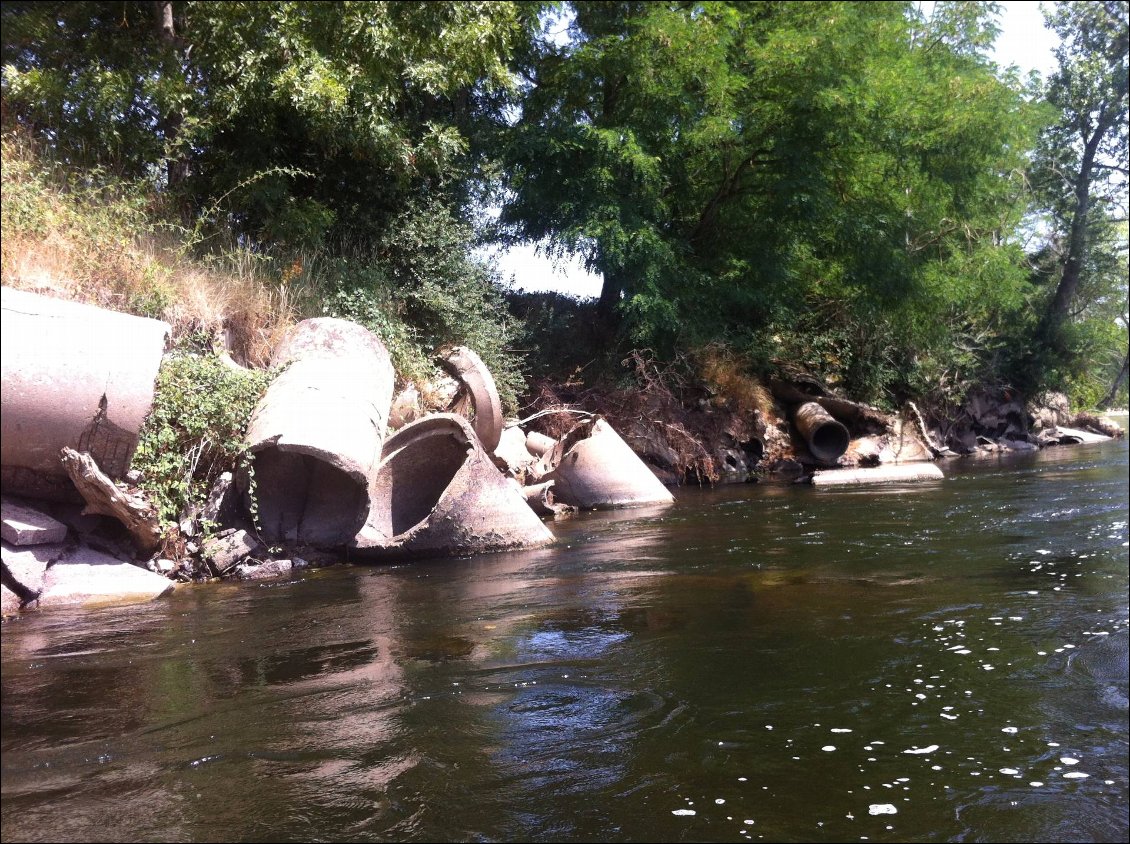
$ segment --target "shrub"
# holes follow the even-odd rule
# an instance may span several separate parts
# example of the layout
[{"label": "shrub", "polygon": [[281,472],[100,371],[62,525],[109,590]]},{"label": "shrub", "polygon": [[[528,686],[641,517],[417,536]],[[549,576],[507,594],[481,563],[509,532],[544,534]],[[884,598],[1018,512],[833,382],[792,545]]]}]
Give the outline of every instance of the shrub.
[{"label": "shrub", "polygon": [[159,371],[153,408],[142,429],[132,466],[142,474],[140,485],[149,495],[163,521],[175,521],[186,508],[203,503],[209,489],[219,475],[236,467],[245,450],[244,437],[250,416],[270,381],[271,372],[236,369],[211,352],[200,354],[181,349],[165,358]]}]

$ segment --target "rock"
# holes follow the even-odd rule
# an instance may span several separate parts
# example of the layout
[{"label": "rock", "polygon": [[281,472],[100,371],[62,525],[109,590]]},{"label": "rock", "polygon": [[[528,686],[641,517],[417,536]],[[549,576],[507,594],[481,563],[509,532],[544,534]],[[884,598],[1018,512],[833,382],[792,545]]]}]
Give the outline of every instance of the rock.
[{"label": "rock", "polygon": [[780,458],[773,463],[771,467],[771,472],[785,478],[797,478],[804,474],[804,466],[798,461],[791,458]]},{"label": "rock", "polygon": [[81,545],[50,565],[45,572],[43,591],[39,599],[39,605],[43,610],[61,606],[80,606],[91,607],[109,604],[141,602],[152,600],[174,590],[174,584],[163,576]]},{"label": "rock", "polygon": [[538,458],[529,452],[526,445],[527,436],[518,427],[512,426],[503,429],[498,446],[494,449],[494,461],[498,468],[510,477],[523,479],[527,469],[535,463]]},{"label": "rock", "polygon": [[1046,392],[1035,398],[1028,406],[1028,412],[1033,421],[1032,426],[1033,430],[1052,429],[1067,422],[1071,414],[1069,401],[1063,393],[1051,392]]},{"label": "rock", "polygon": [[0,585],[0,615],[5,618],[18,614],[22,604],[21,599],[5,586]]},{"label": "rock", "polygon": [[226,531],[204,540],[201,544],[201,554],[213,567],[217,573],[222,574],[242,561],[263,551],[263,545],[245,530]]},{"label": "rock", "polygon": [[167,576],[173,573],[178,567],[177,562],[170,559],[162,558],[154,561],[153,565],[156,572]]},{"label": "rock", "polygon": [[66,548],[63,544],[42,545],[18,547],[3,541],[0,545],[0,563],[3,567],[2,578],[5,586],[16,597],[17,610],[20,603],[31,600],[43,590],[45,573],[48,566],[65,555]]},{"label": "rock", "polygon": [[201,523],[211,527],[219,525],[227,525],[239,517],[239,497],[233,482],[233,476],[231,472],[224,472],[215,481],[201,510],[199,516]]},{"label": "rock", "polygon": [[1075,429],[1080,429],[1111,438],[1121,438],[1125,435],[1121,427],[1108,418],[1091,413],[1082,412],[1075,415],[1064,423]]},{"label": "rock", "polygon": [[390,408],[388,423],[390,430],[396,430],[420,418],[424,415],[420,393],[414,384],[408,383],[395,397]]},{"label": "rock", "polygon": [[17,546],[48,544],[61,542],[66,538],[67,526],[32,507],[19,503],[12,499],[5,497],[0,500],[0,534],[5,541]]},{"label": "rock", "polygon": [[290,574],[295,567],[292,561],[288,559],[266,561],[259,565],[241,564],[235,567],[234,576],[241,580],[265,580]]}]

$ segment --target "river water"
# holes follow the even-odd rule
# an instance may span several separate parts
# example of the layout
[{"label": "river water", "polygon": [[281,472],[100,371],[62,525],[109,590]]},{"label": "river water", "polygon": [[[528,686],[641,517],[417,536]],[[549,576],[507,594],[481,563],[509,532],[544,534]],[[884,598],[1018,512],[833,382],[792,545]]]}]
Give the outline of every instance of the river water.
[{"label": "river water", "polygon": [[946,481],[846,491],[767,485],[682,490],[672,508],[586,514],[552,526],[560,541],[551,549],[385,567],[332,567],[275,583],[194,586],[152,604],[77,613],[43,613],[7,623],[2,636],[2,837],[4,841],[571,840],[608,841],[1126,841],[1128,836],[1128,461],[1125,441],[995,460],[945,462]]}]

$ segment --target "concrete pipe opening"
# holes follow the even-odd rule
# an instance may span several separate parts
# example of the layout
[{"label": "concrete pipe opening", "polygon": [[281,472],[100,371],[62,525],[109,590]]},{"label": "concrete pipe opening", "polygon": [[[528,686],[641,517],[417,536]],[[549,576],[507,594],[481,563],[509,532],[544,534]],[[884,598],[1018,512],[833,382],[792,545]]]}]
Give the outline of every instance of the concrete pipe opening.
[{"label": "concrete pipe opening", "polygon": [[283,368],[259,403],[248,426],[247,443],[253,456],[256,485],[251,495],[255,496],[264,540],[332,547],[348,544],[365,523],[369,506],[369,488],[379,465],[391,399],[394,375],[388,352],[379,339],[360,325],[339,319],[322,318],[303,321],[294,327],[276,350],[271,365]]},{"label": "concrete pipe opening", "polygon": [[846,427],[831,416],[822,406],[815,402],[809,402],[799,406],[795,412],[795,420],[798,429],[805,440],[812,455],[822,462],[833,463],[845,453],[850,443],[850,435]]},{"label": "concrete pipe opening", "polygon": [[268,447],[255,454],[256,501],[259,521],[263,535],[273,540],[321,546],[339,545],[355,534],[364,520],[368,504],[368,493],[365,481],[349,474],[314,455]]},{"label": "concrete pipe opening", "polygon": [[419,554],[450,555],[533,547],[551,542],[553,537],[526,503],[518,487],[496,467],[466,418],[451,414],[437,414],[407,425],[385,443],[385,454],[371,488],[368,520],[350,545],[360,558],[397,559]]},{"label": "concrete pipe opening", "polygon": [[425,522],[465,462],[470,444],[461,441],[447,426],[416,427],[403,443],[393,442],[395,449],[380,466],[373,490],[373,505],[368,525],[390,540]]}]

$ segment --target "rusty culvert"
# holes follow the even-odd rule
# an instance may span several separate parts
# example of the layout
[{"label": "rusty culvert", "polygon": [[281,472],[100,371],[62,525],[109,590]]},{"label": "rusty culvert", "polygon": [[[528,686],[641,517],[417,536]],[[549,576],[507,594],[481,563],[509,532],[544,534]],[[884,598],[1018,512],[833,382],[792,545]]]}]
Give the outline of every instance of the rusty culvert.
[{"label": "rusty culvert", "polygon": [[834,418],[817,402],[807,402],[796,409],[794,417],[797,428],[805,440],[812,455],[817,459],[826,463],[835,463],[846,451],[850,443],[850,436],[846,427]]}]

